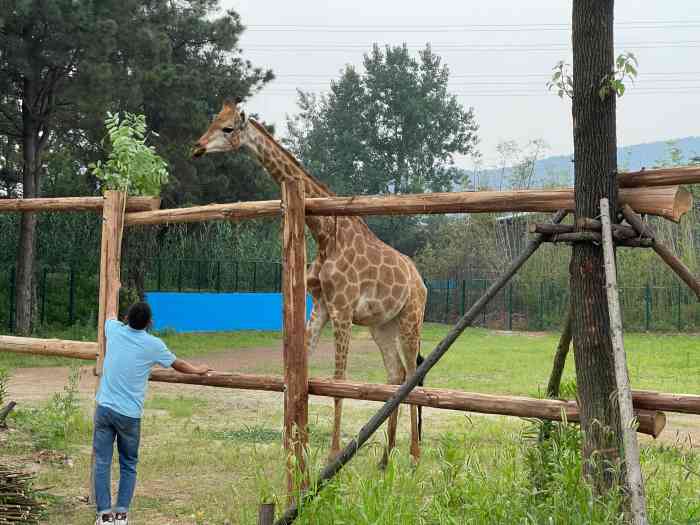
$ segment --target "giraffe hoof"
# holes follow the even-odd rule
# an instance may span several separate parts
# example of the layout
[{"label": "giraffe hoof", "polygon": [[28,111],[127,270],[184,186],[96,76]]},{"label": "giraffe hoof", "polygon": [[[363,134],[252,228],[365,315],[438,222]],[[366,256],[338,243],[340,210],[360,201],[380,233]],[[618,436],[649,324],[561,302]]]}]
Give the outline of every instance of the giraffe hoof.
[{"label": "giraffe hoof", "polygon": [[388,454],[386,450],[385,449],[379,463],[378,464],[378,469],[382,471],[386,470],[389,461]]}]

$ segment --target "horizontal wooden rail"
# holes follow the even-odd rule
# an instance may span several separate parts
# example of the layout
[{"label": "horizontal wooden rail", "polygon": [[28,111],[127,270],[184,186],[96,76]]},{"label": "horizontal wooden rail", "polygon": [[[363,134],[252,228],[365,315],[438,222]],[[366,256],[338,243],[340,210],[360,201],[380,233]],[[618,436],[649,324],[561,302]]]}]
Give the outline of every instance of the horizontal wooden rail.
[{"label": "horizontal wooden rail", "polygon": [[[386,214],[512,212],[520,211],[549,212],[564,208],[573,212],[573,189],[547,191],[531,190],[516,192],[467,192],[439,193],[385,197],[376,196],[364,197],[340,197],[308,200],[310,213],[318,215],[382,215]],[[278,215],[281,211],[279,201],[268,201],[228,204],[217,204],[180,209],[162,210],[154,215],[138,212],[152,212],[160,207],[160,199],[156,197],[130,197],[127,204],[127,212],[135,214],[127,219],[127,225],[148,224],[161,224],[169,222],[193,222],[207,220],[226,220]],[[99,211],[103,208],[103,197],[58,197],[15,199],[0,199],[0,213],[60,211],[64,212]],[[646,170],[619,174],[618,181],[620,188],[652,189],[651,187],[671,187],[679,185],[700,183],[700,166]],[[677,221],[683,213],[682,194],[677,197],[678,202],[675,206],[667,207],[660,213],[654,210],[658,194],[649,192],[643,203],[637,202],[640,197],[633,195],[627,196],[623,190],[620,198],[638,212],[659,215]],[[562,207],[562,199],[570,204]],[[410,206],[409,210],[401,210],[405,206]],[[383,199],[393,199],[387,203]]]},{"label": "horizontal wooden rail", "polygon": [[21,337],[0,335],[0,351],[41,356],[53,356],[80,359],[83,360],[95,360],[97,352],[97,343],[67,340],[51,339],[44,339],[25,337]]},{"label": "horizontal wooden rail", "polygon": [[624,173],[619,173],[617,180],[620,188],[662,186],[692,184],[700,183],[700,166],[686,166],[682,167],[653,169]]},{"label": "horizontal wooden rail", "polygon": [[[399,215],[455,213],[514,212],[552,212],[561,209],[573,211],[574,207],[573,189],[541,190],[432,193],[409,195],[306,198],[306,215],[334,216]],[[216,204],[186,208],[161,210],[126,214],[126,224],[131,226],[205,221],[210,220],[236,220],[280,215],[282,211],[280,200],[224,204]],[[692,204],[692,197],[687,191],[677,186],[625,189],[620,191],[621,204],[628,204],[638,212],[661,216],[676,222],[689,210]]]},{"label": "horizontal wooden rail", "polygon": [[[432,193],[409,195],[316,198],[307,199],[307,215],[404,215],[446,213],[530,212],[551,212],[559,210],[574,211],[574,189],[561,189],[559,190],[541,190]],[[677,186],[660,187],[623,189],[619,191],[620,203],[629,205],[638,212],[661,216],[677,223],[692,205],[692,197],[689,192]]]},{"label": "horizontal wooden rail", "polygon": [[[577,403],[557,400],[483,394],[436,388],[416,388],[407,398],[406,403],[434,408],[551,420],[561,420],[562,410],[569,421],[578,422]],[[168,370],[155,370],[151,375],[151,381],[242,389],[282,392],[285,387],[281,376],[263,375],[211,373],[205,376],[187,375]],[[396,385],[374,384],[318,378],[309,378],[309,393],[317,396],[376,401],[386,401],[400,388]],[[654,407],[656,402],[668,407],[669,412],[677,406],[672,402],[676,399],[684,399],[679,408],[688,413],[700,413],[700,396],[682,396],[671,394],[646,393],[645,407],[639,407],[638,414],[640,431],[656,437],[664,428],[666,419],[664,414]]]},{"label": "horizontal wooden rail", "polygon": [[[75,212],[88,211],[101,212],[104,204],[104,198],[100,196],[98,197],[73,197],[39,198],[15,199],[0,199],[0,213],[13,212]],[[160,205],[160,198],[156,197],[129,197],[127,201],[126,211],[131,212],[139,212],[157,210]]]},{"label": "horizontal wooden rail", "polygon": [[211,220],[233,220],[248,219],[272,216],[278,216],[282,214],[281,201],[276,200],[264,201],[242,202],[226,204],[214,204],[184,208],[177,208],[137,213],[130,213],[126,215],[125,225],[130,226],[196,222]]}]

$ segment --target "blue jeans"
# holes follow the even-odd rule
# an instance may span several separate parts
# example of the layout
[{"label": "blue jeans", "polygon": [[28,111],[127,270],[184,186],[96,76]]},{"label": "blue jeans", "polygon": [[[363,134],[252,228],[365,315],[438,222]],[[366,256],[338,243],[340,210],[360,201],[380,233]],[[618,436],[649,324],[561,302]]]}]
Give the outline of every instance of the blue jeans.
[{"label": "blue jeans", "polygon": [[94,472],[95,495],[98,514],[111,512],[111,470],[114,442],[116,437],[120,468],[120,475],[117,504],[113,512],[127,512],[133,496],[136,482],[136,470],[140,438],[140,419],[125,416],[98,404],[95,411],[93,445],[95,459]]}]

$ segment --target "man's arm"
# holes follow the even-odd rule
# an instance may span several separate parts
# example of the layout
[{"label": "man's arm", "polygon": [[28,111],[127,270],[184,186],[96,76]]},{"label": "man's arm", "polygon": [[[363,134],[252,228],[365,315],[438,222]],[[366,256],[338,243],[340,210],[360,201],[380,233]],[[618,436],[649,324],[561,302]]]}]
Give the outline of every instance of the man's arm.
[{"label": "man's arm", "polygon": [[184,360],[178,358],[171,364],[172,368],[179,372],[186,374],[204,375],[212,369],[206,365],[194,365]]}]

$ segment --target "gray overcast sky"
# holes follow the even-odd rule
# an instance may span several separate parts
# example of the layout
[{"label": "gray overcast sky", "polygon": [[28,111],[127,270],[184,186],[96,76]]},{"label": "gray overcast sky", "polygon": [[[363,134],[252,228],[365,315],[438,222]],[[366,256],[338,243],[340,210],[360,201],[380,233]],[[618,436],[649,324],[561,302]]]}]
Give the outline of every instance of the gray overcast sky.
[{"label": "gray overcast sky", "polygon": [[[221,5],[238,11],[248,29],[240,42],[245,56],[257,66],[270,67],[278,78],[248,102],[248,110],[277,125],[280,133],[285,134],[285,116],[297,112],[295,88],[321,93],[346,64],[362,65],[362,55],[374,42],[422,47],[429,41],[451,70],[451,89],[465,106],[475,107],[485,167],[497,162],[496,145],[500,140],[514,139],[521,143],[541,137],[550,145],[549,154],[565,154],[573,151],[569,102],[546,92],[545,84],[556,61],[570,58],[570,35],[571,1],[555,0],[464,2],[453,0],[402,0],[304,1],[223,0]],[[653,1],[617,0],[615,37],[618,51],[634,51],[640,63],[638,81],[618,103],[618,141],[620,146],[700,134],[700,2],[696,0]]]}]

